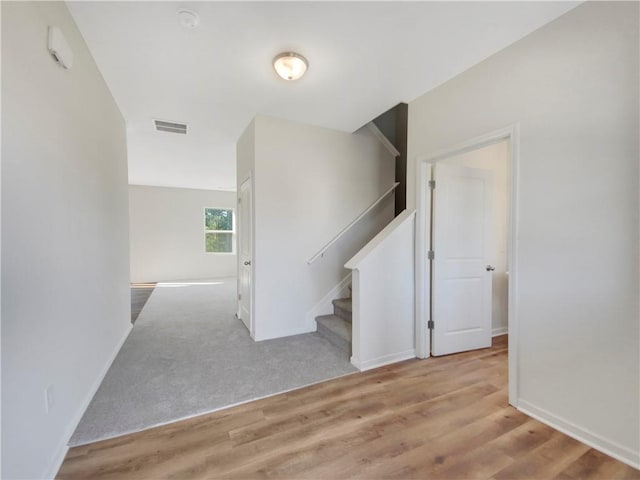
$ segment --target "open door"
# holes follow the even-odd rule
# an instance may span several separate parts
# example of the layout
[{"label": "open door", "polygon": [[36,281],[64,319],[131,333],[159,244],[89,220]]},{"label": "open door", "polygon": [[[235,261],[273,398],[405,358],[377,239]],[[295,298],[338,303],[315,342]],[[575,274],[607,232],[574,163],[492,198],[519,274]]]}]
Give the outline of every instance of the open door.
[{"label": "open door", "polygon": [[492,171],[437,163],[433,170],[434,180],[432,222],[432,240],[433,260],[431,307],[433,324],[432,337],[432,354],[437,356],[475,349],[490,347],[492,334],[492,274],[491,257],[494,251],[492,243],[493,214],[492,209]]},{"label": "open door", "polygon": [[251,312],[252,264],[252,190],[251,177],[241,184],[238,201],[239,232],[238,230],[238,295],[238,316],[243,322],[249,331],[253,336]]}]

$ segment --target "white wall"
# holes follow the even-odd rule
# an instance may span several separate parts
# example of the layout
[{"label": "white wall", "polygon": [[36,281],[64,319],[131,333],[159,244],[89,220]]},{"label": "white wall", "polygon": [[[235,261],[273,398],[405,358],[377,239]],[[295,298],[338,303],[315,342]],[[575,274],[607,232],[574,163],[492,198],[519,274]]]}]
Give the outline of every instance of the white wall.
[{"label": "white wall", "polygon": [[205,253],[204,216],[204,207],[232,209],[235,211],[236,201],[236,193],[232,192],[132,185],[129,190],[130,248],[132,282],[146,282],[197,279],[231,276],[236,276],[236,253]]},{"label": "white wall", "polygon": [[[316,330],[315,321],[306,319],[307,312],[349,273],[342,265],[393,218],[393,202],[391,196],[355,227],[323,257],[310,266],[307,262],[312,256],[372,203],[394,183],[394,159],[367,128],[351,134],[258,115],[238,143],[238,153],[247,159],[238,159],[238,166],[251,164],[251,149],[247,148],[248,136],[255,135],[253,168],[254,182],[254,246],[253,271],[255,338],[260,340]],[[238,171],[239,180],[246,173]]]},{"label": "white wall", "polygon": [[415,212],[405,210],[397,217],[355,256],[344,265],[353,270],[352,363],[362,371],[415,357],[414,286],[414,271],[415,265],[414,252]]},{"label": "white wall", "polygon": [[[33,478],[53,477],[66,450],[66,443],[130,327],[126,142],[124,121],[64,3],[60,2],[2,2],[2,326],[2,478]],[[47,50],[47,25],[59,26],[74,51],[74,66],[70,71],[58,67]],[[53,386],[53,407],[45,414],[45,388],[49,385]]]},{"label": "white wall", "polygon": [[238,141],[236,149],[236,163],[237,173],[236,177],[237,185],[237,192],[240,192],[240,186],[249,174],[252,173],[255,166],[255,119],[253,119],[247,127]]},{"label": "white wall", "polygon": [[[518,406],[608,452],[638,466],[640,445],[640,375],[638,303],[639,277],[639,205],[638,201],[639,127],[639,64],[638,3],[588,2],[409,104],[409,178],[415,178],[417,157],[456,146],[464,141],[515,123],[520,123],[520,163],[518,184],[518,288],[515,314],[518,320]],[[415,185],[409,181],[408,204],[415,205]]]},{"label": "white wall", "polygon": [[442,161],[449,164],[492,171],[493,175],[493,233],[494,251],[491,263],[496,269],[492,273],[492,327],[494,334],[507,333],[508,307],[508,267],[507,263],[508,223],[508,171],[509,147],[508,140],[495,143]]}]

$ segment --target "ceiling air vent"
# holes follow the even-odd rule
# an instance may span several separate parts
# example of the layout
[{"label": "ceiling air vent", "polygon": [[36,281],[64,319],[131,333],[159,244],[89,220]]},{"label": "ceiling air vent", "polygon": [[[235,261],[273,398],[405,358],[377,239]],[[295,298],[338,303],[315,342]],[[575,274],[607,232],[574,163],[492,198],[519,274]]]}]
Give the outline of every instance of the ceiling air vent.
[{"label": "ceiling air vent", "polygon": [[187,132],[187,125],[185,124],[178,123],[158,120],[154,120],[154,124],[157,131],[160,131],[173,133],[186,134]]}]

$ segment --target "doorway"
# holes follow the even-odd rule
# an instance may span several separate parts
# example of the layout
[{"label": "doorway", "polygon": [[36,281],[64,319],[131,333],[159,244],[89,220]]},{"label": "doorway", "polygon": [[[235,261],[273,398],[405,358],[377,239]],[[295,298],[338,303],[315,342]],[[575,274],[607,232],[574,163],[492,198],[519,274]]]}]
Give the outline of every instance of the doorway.
[{"label": "doorway", "polygon": [[416,351],[421,358],[491,346],[491,337],[509,333],[509,402],[515,406],[517,383],[517,293],[516,289],[517,269],[517,193],[518,129],[516,125],[468,141],[448,149],[418,158],[418,209],[416,247]]}]

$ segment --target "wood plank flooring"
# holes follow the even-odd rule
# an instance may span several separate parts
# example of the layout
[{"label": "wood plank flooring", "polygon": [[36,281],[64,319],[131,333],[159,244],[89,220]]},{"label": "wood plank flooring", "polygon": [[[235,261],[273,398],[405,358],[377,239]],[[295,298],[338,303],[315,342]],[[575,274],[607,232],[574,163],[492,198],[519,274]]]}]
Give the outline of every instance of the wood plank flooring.
[{"label": "wood plank flooring", "polygon": [[412,360],[367,372],[355,374],[294,391],[142,432],[71,449],[58,474],[58,479],[158,479],[165,478],[198,479],[231,478],[235,479],[274,478],[300,479],[383,478],[460,479],[603,479],[640,479],[640,472],[590,448],[517,411],[507,404],[507,336],[495,338],[493,348],[426,360]]}]

